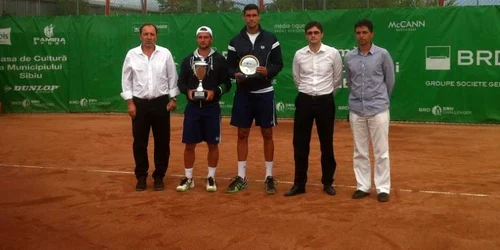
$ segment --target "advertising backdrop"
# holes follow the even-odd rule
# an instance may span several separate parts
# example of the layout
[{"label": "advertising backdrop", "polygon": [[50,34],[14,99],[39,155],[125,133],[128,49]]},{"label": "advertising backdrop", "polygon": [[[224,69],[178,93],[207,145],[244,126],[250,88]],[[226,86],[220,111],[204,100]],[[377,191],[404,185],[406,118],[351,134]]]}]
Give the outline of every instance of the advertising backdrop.
[{"label": "advertising backdrop", "polygon": [[[375,26],[374,43],[387,49],[392,55],[396,72],[396,83],[391,101],[391,119],[402,121],[439,122],[500,123],[500,7],[442,7],[434,8],[383,9],[261,13],[261,24],[263,28],[272,32],[279,38],[283,54],[284,69],[273,82],[276,94],[276,108],[278,117],[294,117],[294,99],[297,93],[292,76],[292,61],[295,51],[308,44],[303,33],[305,24],[312,20],[320,21],[325,26],[323,43],[338,48],[342,55],[355,48],[354,23],[363,18],[370,18]],[[143,22],[154,22],[158,27],[158,44],[170,49],[178,63],[196,48],[195,31],[201,25],[210,26],[214,33],[213,46],[225,56],[229,40],[245,25],[241,13],[210,13],[206,14],[114,16],[18,17],[0,16],[0,65],[1,97],[5,112],[14,113],[47,112],[126,112],[125,101],[121,99],[121,70],[124,58],[128,50],[140,44],[138,29]],[[336,92],[337,119],[345,119],[348,113],[347,98],[349,94],[345,84]],[[231,114],[233,89],[220,102],[224,116]],[[184,98],[179,98],[177,113],[182,113],[186,102]]]}]

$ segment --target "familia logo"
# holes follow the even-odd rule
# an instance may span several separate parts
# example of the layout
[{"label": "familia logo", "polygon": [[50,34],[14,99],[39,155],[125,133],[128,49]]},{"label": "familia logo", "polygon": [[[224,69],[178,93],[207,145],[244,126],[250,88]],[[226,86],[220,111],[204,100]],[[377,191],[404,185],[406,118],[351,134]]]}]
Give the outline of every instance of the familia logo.
[{"label": "familia logo", "polygon": [[[438,105],[434,105],[436,106],[432,107],[432,114],[436,116],[441,116],[443,111],[443,109]],[[448,108],[447,106],[446,108]]]},{"label": "familia logo", "polygon": [[426,27],[426,23],[425,20],[409,21],[407,21],[403,20],[405,21],[395,22],[391,22],[388,24],[388,28],[390,29],[394,29],[398,32],[404,32],[415,31],[419,28],[424,28]]},{"label": "familia logo", "polygon": [[40,106],[41,104],[39,100],[30,100],[26,99],[22,101],[22,105],[24,108],[28,108],[32,106],[32,105],[35,106]]},{"label": "familia logo", "polygon": [[473,111],[465,110],[456,110],[455,107],[445,106],[441,107],[440,105],[435,105],[431,108],[418,108],[419,112],[427,113],[431,113],[435,116],[452,115],[471,115]]},{"label": "familia logo", "polygon": [[88,102],[89,103],[88,99],[84,98],[83,97],[80,101],[80,106],[84,107],[88,106]]},{"label": "familia logo", "polygon": [[34,37],[32,42],[36,45],[46,45],[44,44],[51,45],[58,45],[63,44],[65,46],[66,42],[65,38],[55,37],[54,36],[54,31],[55,25],[51,24],[47,26],[43,30],[45,37]]},{"label": "familia logo", "polygon": [[289,103],[279,102],[275,104],[276,111],[280,112],[289,111],[294,111],[295,109],[295,105],[293,103]]},{"label": "familia logo", "polygon": [[82,107],[99,106],[108,106],[112,103],[108,101],[98,101],[97,99],[87,98],[84,97],[79,100],[73,100],[69,101],[69,104],[72,105],[78,105]]},{"label": "familia logo", "polygon": [[0,29],[0,45],[11,45],[11,38],[10,34],[11,32],[11,28],[3,28],[5,29]]},{"label": "familia logo", "polygon": [[30,100],[26,100],[28,99],[22,101],[22,106],[26,108],[31,106],[31,104]]},{"label": "familia logo", "polygon": [[42,106],[40,100],[33,100],[25,99],[21,101],[13,101],[12,100],[11,105],[16,106],[21,106],[25,108],[29,108],[33,106],[38,106],[36,107]]},{"label": "familia logo", "polygon": [[285,110],[285,106],[283,102],[278,102],[276,105],[276,110],[279,112],[281,112]]}]

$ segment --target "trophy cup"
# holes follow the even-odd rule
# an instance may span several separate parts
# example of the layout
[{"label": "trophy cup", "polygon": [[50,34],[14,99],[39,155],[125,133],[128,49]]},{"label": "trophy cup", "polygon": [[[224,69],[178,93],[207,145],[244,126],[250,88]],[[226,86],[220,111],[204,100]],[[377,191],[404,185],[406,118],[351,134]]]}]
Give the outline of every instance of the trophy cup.
[{"label": "trophy cup", "polygon": [[252,55],[247,55],[243,57],[242,57],[239,63],[239,67],[240,71],[244,74],[240,77],[244,78],[247,78],[256,73],[257,67],[259,67],[259,62],[258,58]]},{"label": "trophy cup", "polygon": [[206,74],[208,64],[203,60],[199,61],[196,61],[194,64],[193,70],[196,77],[198,78],[199,82],[198,86],[194,92],[193,97],[194,100],[205,100],[206,98],[206,92],[202,86],[202,82]]}]

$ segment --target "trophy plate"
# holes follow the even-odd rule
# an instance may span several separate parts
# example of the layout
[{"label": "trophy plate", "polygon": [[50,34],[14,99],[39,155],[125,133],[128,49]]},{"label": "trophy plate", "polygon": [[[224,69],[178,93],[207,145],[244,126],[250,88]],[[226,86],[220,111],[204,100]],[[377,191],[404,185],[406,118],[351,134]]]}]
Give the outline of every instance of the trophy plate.
[{"label": "trophy plate", "polygon": [[247,55],[240,59],[239,68],[242,73],[246,75],[252,75],[256,73],[257,67],[259,67],[259,62],[258,58],[252,55]]}]

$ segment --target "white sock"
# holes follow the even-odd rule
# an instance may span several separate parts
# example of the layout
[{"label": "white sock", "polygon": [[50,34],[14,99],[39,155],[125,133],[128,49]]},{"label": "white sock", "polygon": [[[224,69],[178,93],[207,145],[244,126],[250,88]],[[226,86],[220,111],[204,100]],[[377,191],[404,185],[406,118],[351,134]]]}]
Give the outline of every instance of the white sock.
[{"label": "white sock", "polygon": [[207,178],[210,177],[215,178],[216,167],[210,167],[209,165],[208,169],[208,173]]},{"label": "white sock", "polygon": [[193,175],[193,168],[185,168],[185,175],[188,179],[192,179]]},{"label": "white sock", "polygon": [[246,176],[246,161],[238,161],[238,176],[239,176],[244,179]]},{"label": "white sock", "polygon": [[265,161],[266,171],[266,179],[269,176],[273,176],[272,169],[273,171],[273,161]]}]

